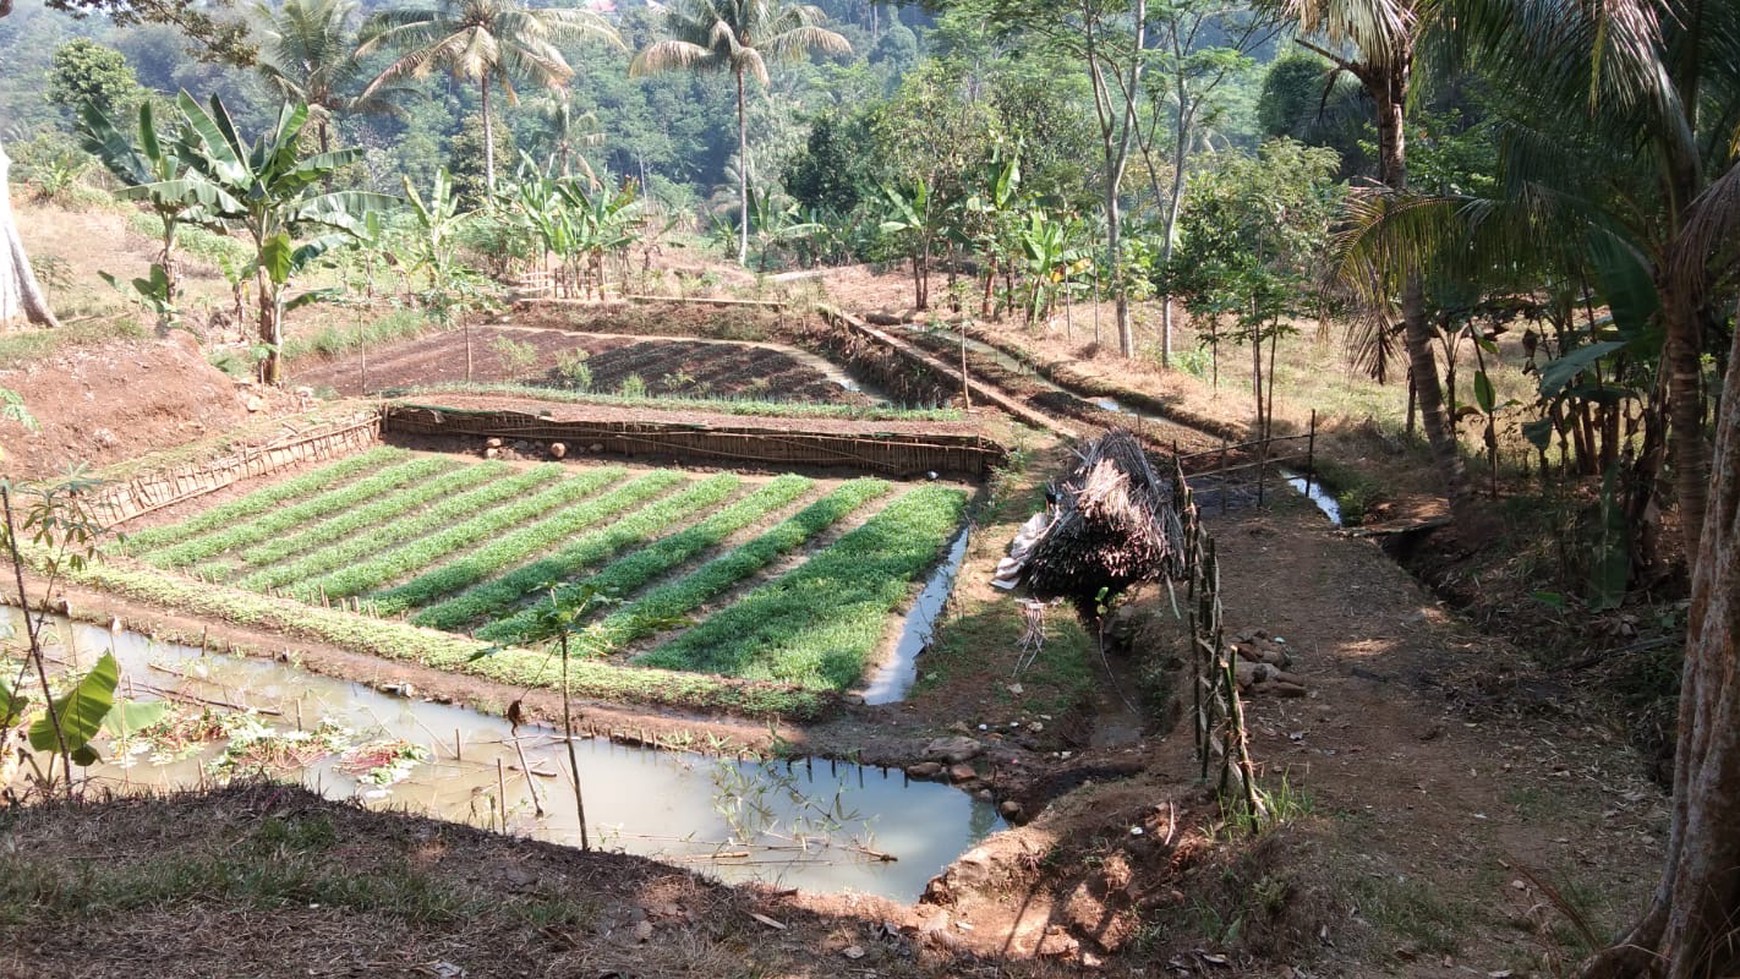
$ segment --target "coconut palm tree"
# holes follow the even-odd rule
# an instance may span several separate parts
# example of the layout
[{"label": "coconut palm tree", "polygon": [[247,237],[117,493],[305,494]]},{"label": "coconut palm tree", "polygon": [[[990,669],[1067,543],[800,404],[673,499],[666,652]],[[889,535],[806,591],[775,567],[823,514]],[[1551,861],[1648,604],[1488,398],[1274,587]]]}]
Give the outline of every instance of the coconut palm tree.
[{"label": "coconut palm tree", "polygon": [[551,90],[562,87],[574,74],[557,43],[590,38],[622,48],[622,41],[613,27],[600,15],[587,10],[521,7],[515,0],[437,0],[434,6],[382,11],[372,16],[364,26],[358,57],[383,49],[403,53],[365,88],[359,97],[368,100],[396,81],[406,78],[424,78],[438,69],[479,86],[485,143],[485,186],[494,187],[494,139],[490,100],[491,87],[499,84],[511,105],[517,103],[516,79]]},{"label": "coconut palm tree", "polygon": [[353,112],[393,112],[409,88],[389,86],[376,91],[366,102],[357,96],[364,84],[352,22],[359,5],[353,0],[285,0],[280,6],[257,2],[253,7],[260,47],[256,68],[289,102],[308,105],[321,152],[331,151],[330,127],[336,116]]},{"label": "coconut palm tree", "polygon": [[[1380,182],[1392,192],[1406,192],[1408,183],[1404,114],[1420,42],[1445,0],[1264,0],[1264,6],[1298,27],[1296,42],[1330,60],[1337,70],[1358,80],[1376,107]],[[1411,274],[1400,283],[1400,303],[1411,381],[1435,468],[1457,524],[1466,530],[1473,521],[1465,471],[1446,406],[1433,347],[1434,329],[1427,315],[1421,275]]]},{"label": "coconut palm tree", "polygon": [[827,16],[816,6],[805,4],[783,4],[776,0],[684,0],[668,9],[669,38],[653,43],[632,60],[629,73],[636,76],[673,69],[729,71],[735,80],[739,140],[737,169],[740,210],[738,262],[746,262],[749,232],[748,146],[746,108],[746,81],[751,75],[765,86],[769,83],[768,61],[799,60],[814,50],[834,54],[850,52],[850,44],[843,36],[822,26]]}]

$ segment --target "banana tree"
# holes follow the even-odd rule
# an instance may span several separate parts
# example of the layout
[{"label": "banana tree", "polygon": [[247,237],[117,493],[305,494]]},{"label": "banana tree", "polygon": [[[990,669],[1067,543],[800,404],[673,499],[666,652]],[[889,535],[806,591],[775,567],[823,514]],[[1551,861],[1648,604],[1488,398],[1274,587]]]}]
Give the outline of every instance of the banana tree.
[{"label": "banana tree", "polygon": [[179,297],[179,264],[173,256],[177,233],[183,223],[198,223],[202,218],[199,195],[182,180],[188,168],[175,152],[175,146],[159,137],[150,101],[139,106],[136,136],[122,133],[95,104],[87,105],[82,115],[83,143],[124,186],[116,197],[143,201],[162,224],[158,261],[147,281],[162,284],[152,294],[140,289],[141,296],[158,296],[168,309],[159,313],[165,323],[175,318],[173,311]]},{"label": "banana tree", "polygon": [[287,297],[289,283],[329,250],[364,231],[362,223],[367,210],[386,208],[397,201],[390,196],[358,191],[320,191],[326,176],[362,158],[362,149],[350,148],[304,155],[299,141],[310,114],[306,105],[284,105],[272,129],[248,143],[240,136],[220,98],[211,96],[209,111],[184,92],[177,99],[182,124],[175,145],[176,156],[188,167],[185,177],[140,186],[139,194],[190,195],[199,205],[203,224],[227,222],[244,231],[253,249],[252,270],[256,280],[259,315],[258,337],[265,350],[259,377],[267,384],[280,384],[284,313],[330,294],[328,289]]},{"label": "banana tree", "polygon": [[929,308],[929,277],[932,253],[946,225],[946,209],[928,180],[921,176],[911,179],[910,190],[884,185],[883,190],[884,202],[887,209],[880,225],[881,231],[895,240],[896,246],[910,262],[914,279],[915,307],[921,311]]},{"label": "banana tree", "polygon": [[1000,266],[1007,276],[1020,247],[1017,243],[1016,215],[1021,197],[1020,143],[1006,153],[1000,145],[986,166],[982,185],[963,202],[962,209],[968,245],[985,260],[980,316],[991,317],[994,285]]},{"label": "banana tree", "polygon": [[638,198],[634,184],[625,181],[616,193],[590,192],[580,180],[569,178],[556,182],[556,192],[573,220],[575,254],[586,260],[580,271],[589,298],[595,285],[601,299],[605,289],[604,262],[607,255],[624,253],[638,240],[643,222],[644,202]]}]

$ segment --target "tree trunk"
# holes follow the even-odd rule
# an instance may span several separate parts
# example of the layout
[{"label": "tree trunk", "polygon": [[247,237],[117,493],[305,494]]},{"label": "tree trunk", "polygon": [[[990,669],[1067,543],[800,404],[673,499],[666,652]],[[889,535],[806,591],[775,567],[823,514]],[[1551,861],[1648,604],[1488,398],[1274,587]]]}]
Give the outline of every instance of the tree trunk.
[{"label": "tree trunk", "polygon": [[53,327],[60,326],[35,276],[17,229],[10,203],[9,178],[10,159],[0,144],[0,326],[22,316],[30,323]]},{"label": "tree trunk", "polygon": [[[1174,252],[1177,223],[1181,214],[1185,188],[1185,169],[1194,109],[1187,114],[1183,103],[1186,95],[1184,80],[1180,75],[1177,87],[1177,95],[1179,99],[1173,163],[1173,175],[1164,218],[1161,258],[1163,268],[1169,269]],[[1173,338],[1173,304],[1169,289],[1163,297],[1161,345],[1161,365],[1163,369],[1170,369]]]},{"label": "tree trunk", "polygon": [[[1445,405],[1445,401],[1432,346],[1434,330],[1426,313],[1422,278],[1417,272],[1410,274],[1404,286],[1402,297],[1404,343],[1409,359],[1413,389],[1433,462],[1450,506],[1453,522],[1466,532],[1474,515],[1470,510],[1465,469]],[[1408,56],[1400,56],[1391,71],[1367,78],[1367,88],[1377,105],[1381,180],[1391,191],[1406,191],[1407,177],[1404,111],[1410,64]]]},{"label": "tree trunk", "polygon": [[1702,330],[1694,297],[1686,295],[1671,271],[1661,276],[1658,285],[1666,334],[1666,362],[1668,378],[1669,451],[1674,471],[1674,484],[1688,558],[1697,556],[1703,528],[1710,477],[1708,452],[1704,438],[1704,397],[1702,379]]},{"label": "tree trunk", "polygon": [[739,68],[735,70],[737,94],[737,111],[738,121],[740,224],[737,261],[741,265],[746,263],[749,232],[749,212],[748,175],[749,163],[747,137],[746,104],[746,86],[743,70]]},{"label": "tree trunk", "polygon": [[480,85],[481,107],[483,123],[485,158],[485,184],[488,195],[492,195],[495,187],[494,146],[493,127],[490,108],[490,79],[486,74]]},{"label": "tree trunk", "polygon": [[277,289],[264,270],[257,272],[256,282],[259,313],[259,339],[267,349],[260,368],[260,380],[265,384],[275,386],[281,384],[281,310],[277,301]]},{"label": "tree trunk", "polygon": [[[1734,974],[1740,955],[1734,931],[1740,908],[1740,441],[1740,397],[1721,399],[1709,498],[1694,567],[1679,712],[1673,814],[1663,876],[1650,909],[1625,940],[1595,957],[1582,971],[1586,977],[1658,975],[1678,979]],[[1740,351],[1732,348],[1730,362]]]}]

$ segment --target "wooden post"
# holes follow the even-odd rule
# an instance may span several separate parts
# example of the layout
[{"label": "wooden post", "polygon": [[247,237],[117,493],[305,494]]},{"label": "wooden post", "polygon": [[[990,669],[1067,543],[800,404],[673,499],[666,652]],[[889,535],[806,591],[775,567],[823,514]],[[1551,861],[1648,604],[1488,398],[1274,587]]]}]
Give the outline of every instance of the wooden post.
[{"label": "wooden post", "polygon": [[1305,484],[1304,493],[1309,498],[1312,488],[1314,476],[1314,448],[1317,414],[1316,409],[1312,409],[1308,434],[1307,463],[1305,471]]},{"label": "wooden post", "polygon": [[1220,511],[1223,516],[1228,510],[1229,487],[1227,481],[1227,439],[1223,436],[1221,441],[1220,462]]}]

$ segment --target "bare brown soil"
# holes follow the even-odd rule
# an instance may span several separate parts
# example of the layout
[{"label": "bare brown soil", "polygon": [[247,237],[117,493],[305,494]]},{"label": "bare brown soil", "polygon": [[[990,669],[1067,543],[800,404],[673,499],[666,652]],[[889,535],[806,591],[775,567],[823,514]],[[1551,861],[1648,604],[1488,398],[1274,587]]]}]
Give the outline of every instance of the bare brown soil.
[{"label": "bare brown soil", "polygon": [[[559,358],[585,352],[590,379],[589,391],[617,394],[630,377],[638,378],[645,393],[652,396],[754,398],[839,404],[870,404],[870,400],[839,385],[790,354],[759,344],[689,340],[644,340],[629,336],[582,334],[563,330],[477,327],[470,330],[471,368],[468,377],[464,331],[440,333],[337,360],[301,361],[290,369],[291,383],[329,389],[346,396],[456,382],[510,382],[573,389],[575,383],[558,369]],[[513,362],[501,349],[504,341],[532,354],[528,362]]]},{"label": "bare brown soil", "polygon": [[234,380],[206,363],[192,338],[181,332],[163,340],[142,340],[98,346],[67,346],[43,360],[16,369],[0,370],[0,386],[18,394],[37,425],[33,429],[15,421],[0,419],[0,471],[20,480],[48,478],[79,462],[95,468],[229,431],[248,419],[250,403],[260,412],[294,400],[236,385]]}]

